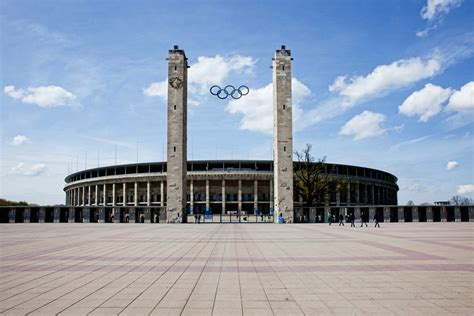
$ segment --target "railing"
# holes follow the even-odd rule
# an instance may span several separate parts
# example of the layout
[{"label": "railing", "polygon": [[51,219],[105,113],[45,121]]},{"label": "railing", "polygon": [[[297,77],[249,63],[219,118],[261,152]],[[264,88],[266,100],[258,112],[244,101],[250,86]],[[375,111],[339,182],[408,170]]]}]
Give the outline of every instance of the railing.
[{"label": "railing", "polygon": [[[0,223],[120,223],[166,223],[165,210],[158,206],[53,206],[17,206],[15,207],[0,207]],[[361,218],[369,222],[376,219],[380,222],[465,222],[474,221],[474,205],[449,206],[427,205],[399,206],[391,206],[381,205],[377,206],[355,205],[356,206],[332,207],[295,207],[293,221],[295,223],[328,223],[329,213],[335,221],[341,216],[346,220],[353,215],[358,222]],[[215,214],[201,214],[200,223],[274,223],[274,218],[272,214],[251,214],[234,211],[226,214],[219,213]],[[183,218],[183,222],[194,223],[198,214],[188,214]]]}]

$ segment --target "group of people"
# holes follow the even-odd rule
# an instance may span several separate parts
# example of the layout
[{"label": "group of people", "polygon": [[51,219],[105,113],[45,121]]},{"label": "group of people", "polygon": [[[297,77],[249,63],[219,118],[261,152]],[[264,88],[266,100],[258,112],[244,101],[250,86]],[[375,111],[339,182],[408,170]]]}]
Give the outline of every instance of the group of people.
[{"label": "group of people", "polygon": [[[351,226],[352,227],[356,227],[355,224],[355,215],[353,211],[352,213],[348,214],[345,217],[341,212],[338,217],[339,221],[339,226],[344,226],[344,218],[348,223],[350,220]],[[365,213],[366,212],[361,212],[360,217],[360,223],[361,223],[360,227],[364,226],[368,227],[367,221],[367,217]],[[334,221],[334,215],[329,211],[328,210],[327,217],[329,225],[330,227]],[[380,229],[380,225],[377,217],[375,213],[373,219],[375,226],[373,227],[379,227]]]}]

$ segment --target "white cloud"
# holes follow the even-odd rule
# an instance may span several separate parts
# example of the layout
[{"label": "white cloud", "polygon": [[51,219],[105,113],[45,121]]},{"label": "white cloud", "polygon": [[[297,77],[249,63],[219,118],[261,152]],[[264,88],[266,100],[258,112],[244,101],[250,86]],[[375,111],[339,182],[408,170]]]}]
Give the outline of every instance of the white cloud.
[{"label": "white cloud", "polygon": [[457,193],[459,194],[474,193],[474,184],[466,184],[464,185],[458,185],[457,188]]},{"label": "white cloud", "polygon": [[26,143],[29,142],[29,138],[23,135],[16,135],[13,139],[11,143],[13,145],[18,146]]},{"label": "white cloud", "polygon": [[426,20],[431,21],[441,16],[449,13],[452,8],[456,8],[460,6],[463,0],[427,0],[427,4],[422,8],[421,13],[422,18]]},{"label": "white cloud", "polygon": [[340,133],[342,135],[354,136],[354,140],[359,140],[373,137],[378,136],[386,132],[387,130],[381,127],[381,123],[382,123],[386,120],[386,116],[382,114],[368,111],[365,111],[355,116],[351,119],[341,128]]},{"label": "white cloud", "polygon": [[165,81],[152,83],[147,88],[143,89],[144,94],[148,96],[158,96],[165,99],[167,98],[167,86],[168,84],[166,80]]},{"label": "white cloud", "polygon": [[[248,95],[239,99],[230,101],[226,109],[231,114],[239,113],[243,114],[240,124],[240,128],[243,129],[271,134],[273,129],[273,84],[271,83],[259,89],[252,89]],[[305,85],[295,78],[292,78],[292,108],[293,122],[299,121],[302,117],[301,102],[311,94],[311,90]]]},{"label": "white cloud", "polygon": [[413,92],[399,107],[399,112],[407,116],[413,116],[418,115],[421,122],[427,122],[432,117],[438,114],[442,110],[442,106],[448,99],[453,91],[449,88],[443,89],[442,87],[428,83],[420,90]]},{"label": "white cloud", "polygon": [[459,163],[456,161],[449,161],[447,164],[446,170],[447,169],[449,171],[453,170],[459,166]]},{"label": "white cloud", "polygon": [[29,176],[37,176],[43,174],[46,170],[46,165],[42,163],[38,163],[31,166],[26,166],[23,162],[19,163],[15,166],[11,168],[11,173],[16,175]]},{"label": "white cloud", "polygon": [[48,86],[28,87],[26,90],[22,89],[16,89],[13,85],[9,85],[4,87],[4,93],[15,99],[21,100],[24,103],[33,104],[37,105],[41,107],[50,107],[65,106],[72,105],[76,98],[76,96],[70,92],[61,87],[52,85]]},{"label": "white cloud", "polygon": [[426,60],[416,57],[414,58],[398,60],[390,64],[377,66],[372,72],[365,76],[356,76],[349,79],[345,76],[340,76],[336,78],[333,84],[328,87],[330,91],[339,94],[342,98],[342,107],[350,107],[359,102],[363,101],[399,88],[405,87],[418,81],[424,79],[431,77],[437,74],[441,71],[441,61],[437,56]]},{"label": "white cloud", "polygon": [[427,0],[427,4],[421,10],[420,14],[423,19],[428,21],[428,25],[424,30],[416,32],[417,37],[424,37],[429,34],[432,30],[436,29],[441,22],[443,17],[449,13],[451,9],[457,8],[461,5],[463,0]]},{"label": "white cloud", "polygon": [[[226,84],[226,79],[233,73],[252,73],[254,69],[256,61],[251,57],[247,56],[235,55],[228,57],[217,55],[213,57],[199,56],[196,63],[190,65],[188,72],[188,85],[189,91],[199,95],[206,95],[211,85],[221,85]],[[143,89],[144,94],[148,96],[158,96],[164,99],[167,99],[167,93],[168,81],[164,80],[159,82],[151,83],[147,88]],[[197,100],[193,100],[193,103],[200,102]]]},{"label": "white cloud", "polygon": [[446,109],[449,111],[466,112],[474,112],[474,81],[471,81],[466,84],[462,86],[460,90],[454,92],[449,99],[448,105]]}]

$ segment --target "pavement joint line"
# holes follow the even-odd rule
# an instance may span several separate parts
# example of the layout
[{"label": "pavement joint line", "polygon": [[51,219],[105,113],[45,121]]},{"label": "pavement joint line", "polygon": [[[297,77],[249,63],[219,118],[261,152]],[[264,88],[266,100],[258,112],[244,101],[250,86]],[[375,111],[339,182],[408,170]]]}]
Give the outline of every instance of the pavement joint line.
[{"label": "pavement joint line", "polygon": [[[168,288],[168,289],[157,303],[154,307],[150,313],[151,314],[156,310],[158,306],[166,296],[176,283],[181,277],[184,274],[185,270],[183,270],[176,280],[172,283],[174,284]],[[219,231],[219,229],[217,229],[214,231],[214,235],[216,235]],[[201,247],[201,251],[205,248],[206,244]],[[188,267],[192,264],[191,263],[187,265],[189,266]],[[180,261],[176,261],[177,264]],[[171,267],[170,268],[171,270]]]},{"label": "pavement joint line", "polygon": [[[186,301],[183,307],[180,312],[180,315],[183,315],[182,314],[186,308],[187,304],[188,304],[189,300],[193,294],[195,289],[199,282],[207,265],[208,261],[206,261],[206,262],[203,266],[202,270],[200,271],[199,276],[196,281],[193,287],[192,288],[191,292],[186,300]],[[219,238],[217,238],[217,239],[215,242],[212,250],[210,256],[208,256],[208,260],[210,258],[212,254],[216,249],[216,245],[218,244],[219,240]],[[225,233],[224,229],[221,229],[222,232],[221,232],[219,236],[221,236]],[[217,288],[216,291],[217,293]]]},{"label": "pavement joint line", "polygon": [[[94,279],[80,286],[79,288],[81,288],[89,284],[110,274],[115,271],[112,270],[104,274],[97,279]],[[30,313],[31,313],[51,303],[52,301],[49,302],[39,307],[34,310],[29,312]],[[63,297],[72,292],[78,289],[78,288],[75,289],[65,293],[58,298],[62,297]],[[75,279],[75,280],[83,278],[84,277],[85,278],[89,275],[82,275]],[[92,271],[93,272],[100,270],[103,266],[99,266],[96,270]],[[115,281],[115,280],[108,283],[102,287],[97,290],[99,290],[109,284]],[[112,249],[112,250],[107,253],[113,253],[117,250],[116,249]],[[39,296],[48,292],[50,291],[46,292],[41,294],[37,296]],[[126,248],[130,248],[133,246],[128,246],[130,247],[126,247]],[[126,264],[121,265],[125,267]],[[151,248],[153,246],[151,246],[147,248]],[[91,295],[90,293],[89,295],[85,297],[87,297]],[[71,306],[75,304],[75,303],[71,305]],[[59,298],[54,299],[56,300]],[[61,310],[59,313],[62,312]],[[128,262],[129,263],[133,261]]]},{"label": "pavement joint line", "polygon": [[[156,265],[154,266],[150,266],[150,268],[142,273],[136,278],[131,282],[126,285],[126,286],[116,293],[103,302],[102,304],[92,310],[91,312],[93,312],[111,299],[116,295],[125,289],[143,276],[148,272],[152,270]],[[174,250],[169,256],[171,256],[186,247],[186,245],[181,246],[183,247]],[[128,305],[123,308],[122,311],[131,304],[133,303],[133,302],[136,298],[135,299],[131,301]],[[169,244],[169,249],[173,248],[173,244]],[[149,260],[150,262],[153,258],[154,257],[150,256]],[[142,294],[140,294],[135,297],[138,297]],[[161,261],[157,262],[161,264]],[[160,276],[164,274],[163,272]]]}]

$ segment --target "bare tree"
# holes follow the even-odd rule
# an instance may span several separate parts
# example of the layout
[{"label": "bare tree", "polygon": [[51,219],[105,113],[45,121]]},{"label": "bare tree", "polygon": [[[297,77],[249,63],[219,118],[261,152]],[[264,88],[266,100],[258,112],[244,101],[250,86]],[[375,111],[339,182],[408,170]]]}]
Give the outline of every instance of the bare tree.
[{"label": "bare tree", "polygon": [[295,151],[298,162],[294,167],[294,186],[296,195],[301,196],[305,205],[309,206],[313,206],[324,203],[326,198],[330,191],[330,187],[336,190],[343,190],[341,189],[347,185],[342,181],[336,182],[334,178],[330,175],[333,171],[335,167],[334,165],[330,166],[325,163],[326,157],[316,160],[311,153],[312,146],[306,143],[306,146],[301,152]]},{"label": "bare tree", "polygon": [[454,196],[453,195],[450,201],[450,204],[453,205],[468,205],[473,203],[474,202],[470,199],[469,198],[457,195]]},{"label": "bare tree", "polygon": [[414,204],[415,203],[411,200],[410,200],[405,204],[408,206],[413,206]]}]

